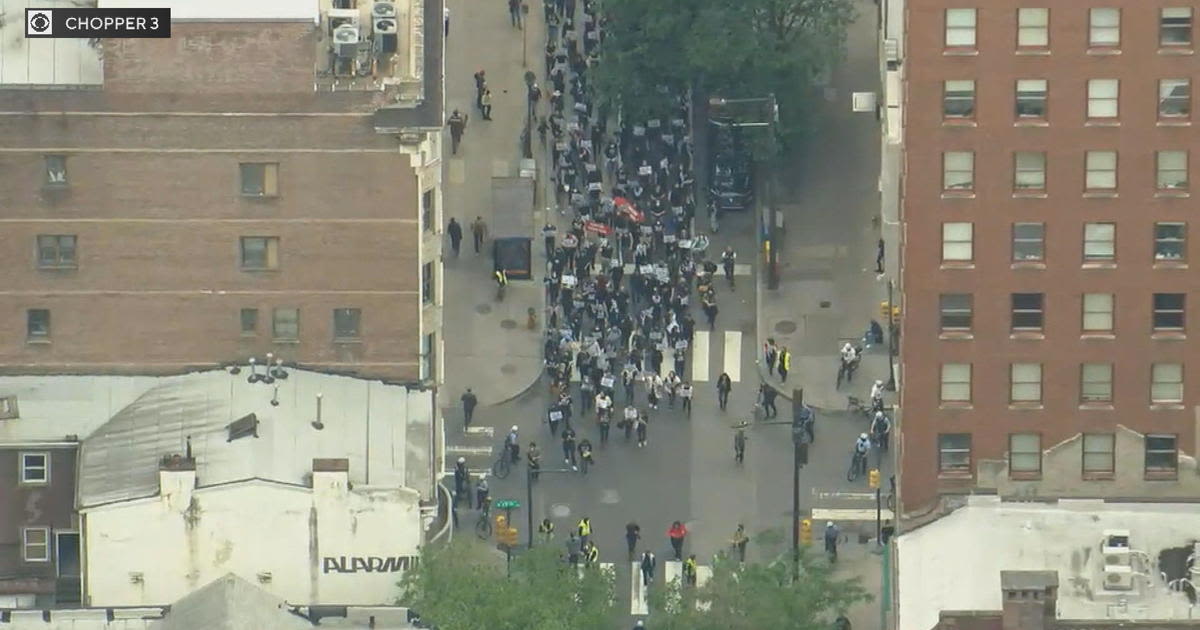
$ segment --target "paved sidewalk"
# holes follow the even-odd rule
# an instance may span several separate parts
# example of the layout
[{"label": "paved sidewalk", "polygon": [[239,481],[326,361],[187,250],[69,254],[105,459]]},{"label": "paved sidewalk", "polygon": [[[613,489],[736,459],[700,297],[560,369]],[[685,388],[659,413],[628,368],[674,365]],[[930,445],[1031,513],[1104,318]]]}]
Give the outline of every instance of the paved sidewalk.
[{"label": "paved sidewalk", "polygon": [[[878,305],[887,298],[887,280],[875,272],[877,242],[880,237],[880,197],[878,191],[881,125],[874,114],[851,112],[852,92],[880,92],[875,5],[864,0],[857,3],[859,19],[848,31],[846,60],[832,72],[831,85],[822,89],[821,123],[795,159],[772,173],[773,201],[784,216],[785,235],[779,247],[780,281],[778,290],[765,289],[766,273],[759,286],[759,372],[786,397],[791,397],[793,388],[803,388],[806,402],[821,409],[845,409],[847,394],[867,399],[873,379],[888,381],[887,350],[881,346],[868,349],[852,384],[835,388],[842,343],[861,339],[873,318],[887,329]],[[768,337],[793,352],[788,382],[783,384],[775,373],[767,376],[761,350]],[[900,245],[888,242],[885,256],[889,267]]]},{"label": "paved sidewalk", "polygon": [[[470,225],[478,215],[495,231],[491,205],[491,178],[517,176],[521,156],[520,138],[525,119],[526,97],[522,59],[522,37],[526,37],[528,67],[536,72],[541,66],[545,37],[540,3],[532,2],[525,30],[512,28],[505,2],[487,3],[487,7],[467,0],[446,0],[454,18],[446,59],[447,114],[455,109],[470,115],[458,155],[450,155],[450,134],[444,136],[444,220],[454,217],[463,225],[464,237],[461,256],[456,259],[446,246],[444,289],[444,341],[446,383],[441,396],[451,425],[461,421],[460,396],[470,386],[479,398],[479,415],[486,418],[487,408],[514,398],[534,385],[542,374],[541,333],[544,294],[542,283],[541,239],[533,234],[533,280],[511,282],[503,302],[498,302],[492,272],[491,241],[486,242],[479,256],[473,253]],[[474,73],[483,68],[492,94],[492,121],[484,121],[475,104]],[[527,310],[533,307],[537,320],[532,330],[527,327]],[[535,216],[535,230],[541,225]]]}]

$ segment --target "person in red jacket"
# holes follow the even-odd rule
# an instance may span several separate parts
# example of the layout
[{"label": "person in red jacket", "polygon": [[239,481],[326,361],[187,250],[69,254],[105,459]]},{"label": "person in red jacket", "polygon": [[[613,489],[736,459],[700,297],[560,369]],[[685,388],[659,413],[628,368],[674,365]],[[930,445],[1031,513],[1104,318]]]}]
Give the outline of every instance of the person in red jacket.
[{"label": "person in red jacket", "polygon": [[687,528],[679,521],[674,521],[667,533],[674,551],[675,556],[675,560],[680,561],[682,560],[684,541],[687,534]]}]

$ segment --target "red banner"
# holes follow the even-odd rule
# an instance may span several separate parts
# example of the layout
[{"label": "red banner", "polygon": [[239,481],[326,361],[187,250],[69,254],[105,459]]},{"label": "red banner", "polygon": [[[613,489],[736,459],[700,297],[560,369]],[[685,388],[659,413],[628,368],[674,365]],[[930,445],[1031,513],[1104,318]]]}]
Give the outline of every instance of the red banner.
[{"label": "red banner", "polygon": [[585,221],[583,225],[584,231],[604,236],[610,235],[611,231],[610,227],[602,223],[594,221]]},{"label": "red banner", "polygon": [[644,219],[644,214],[640,211],[627,199],[623,197],[614,197],[613,201],[618,210],[618,213],[627,217],[635,223],[641,223]]}]

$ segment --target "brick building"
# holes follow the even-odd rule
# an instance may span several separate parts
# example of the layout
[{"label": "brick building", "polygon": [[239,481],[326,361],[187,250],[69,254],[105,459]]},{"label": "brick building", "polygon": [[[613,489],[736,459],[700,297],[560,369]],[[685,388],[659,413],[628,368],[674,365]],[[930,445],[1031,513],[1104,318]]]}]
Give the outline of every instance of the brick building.
[{"label": "brick building", "polygon": [[1187,308],[1200,302],[1188,241],[1196,204],[1190,197],[1191,149],[1200,146],[1193,127],[1192,82],[1200,73],[1200,59],[1195,54],[1195,3],[1178,0],[1091,0],[1063,4],[1030,0],[907,0],[904,69],[903,417],[899,477],[902,513],[909,519],[932,515],[956,503],[946,497],[981,491],[1008,497],[1131,497],[1160,499],[1194,497],[1198,493],[1196,405],[1200,387],[1200,336],[1191,333]]},{"label": "brick building", "polygon": [[[0,204],[0,267],[6,270],[0,319],[0,368],[7,373],[174,373],[266,357],[315,369],[397,381],[438,380],[440,336],[442,57],[442,1],[265,0],[253,3],[122,0],[98,0],[101,7],[172,6],[171,39],[25,40],[20,19],[4,22],[0,74]],[[2,0],[9,16],[19,14],[29,0]]]}]

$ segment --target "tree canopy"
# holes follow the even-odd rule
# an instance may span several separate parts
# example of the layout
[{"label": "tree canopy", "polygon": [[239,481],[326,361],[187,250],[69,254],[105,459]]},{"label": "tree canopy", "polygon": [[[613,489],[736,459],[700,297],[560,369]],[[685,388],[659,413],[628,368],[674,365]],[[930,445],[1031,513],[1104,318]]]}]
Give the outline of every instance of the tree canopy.
[{"label": "tree canopy", "polygon": [[511,577],[507,577],[504,554],[475,541],[457,539],[445,547],[426,547],[417,567],[407,572],[401,583],[402,593],[399,603],[419,613],[423,621],[432,627],[450,630],[612,630],[616,625],[612,575],[596,569],[577,571],[562,560],[554,544],[513,553]]},{"label": "tree canopy", "polygon": [[[723,553],[714,563],[712,577],[703,585],[697,587],[682,585],[677,581],[649,594],[655,630],[761,630],[765,628],[776,630],[829,630],[835,618],[855,603],[871,599],[856,579],[838,579],[833,576],[831,566],[822,558],[806,550],[801,557],[800,581],[792,582],[791,552],[784,552],[768,564],[740,564]],[[760,542],[768,537],[759,535]]]},{"label": "tree canopy", "polygon": [[682,94],[688,87],[733,99],[775,95],[780,109],[779,135],[786,141],[805,133],[811,118],[804,113],[811,108],[814,79],[831,68],[843,55],[846,29],[855,18],[852,0],[617,0],[602,0],[601,10],[606,20],[605,38],[594,84],[598,97],[622,108],[632,119],[646,119],[664,110],[669,93]]}]

